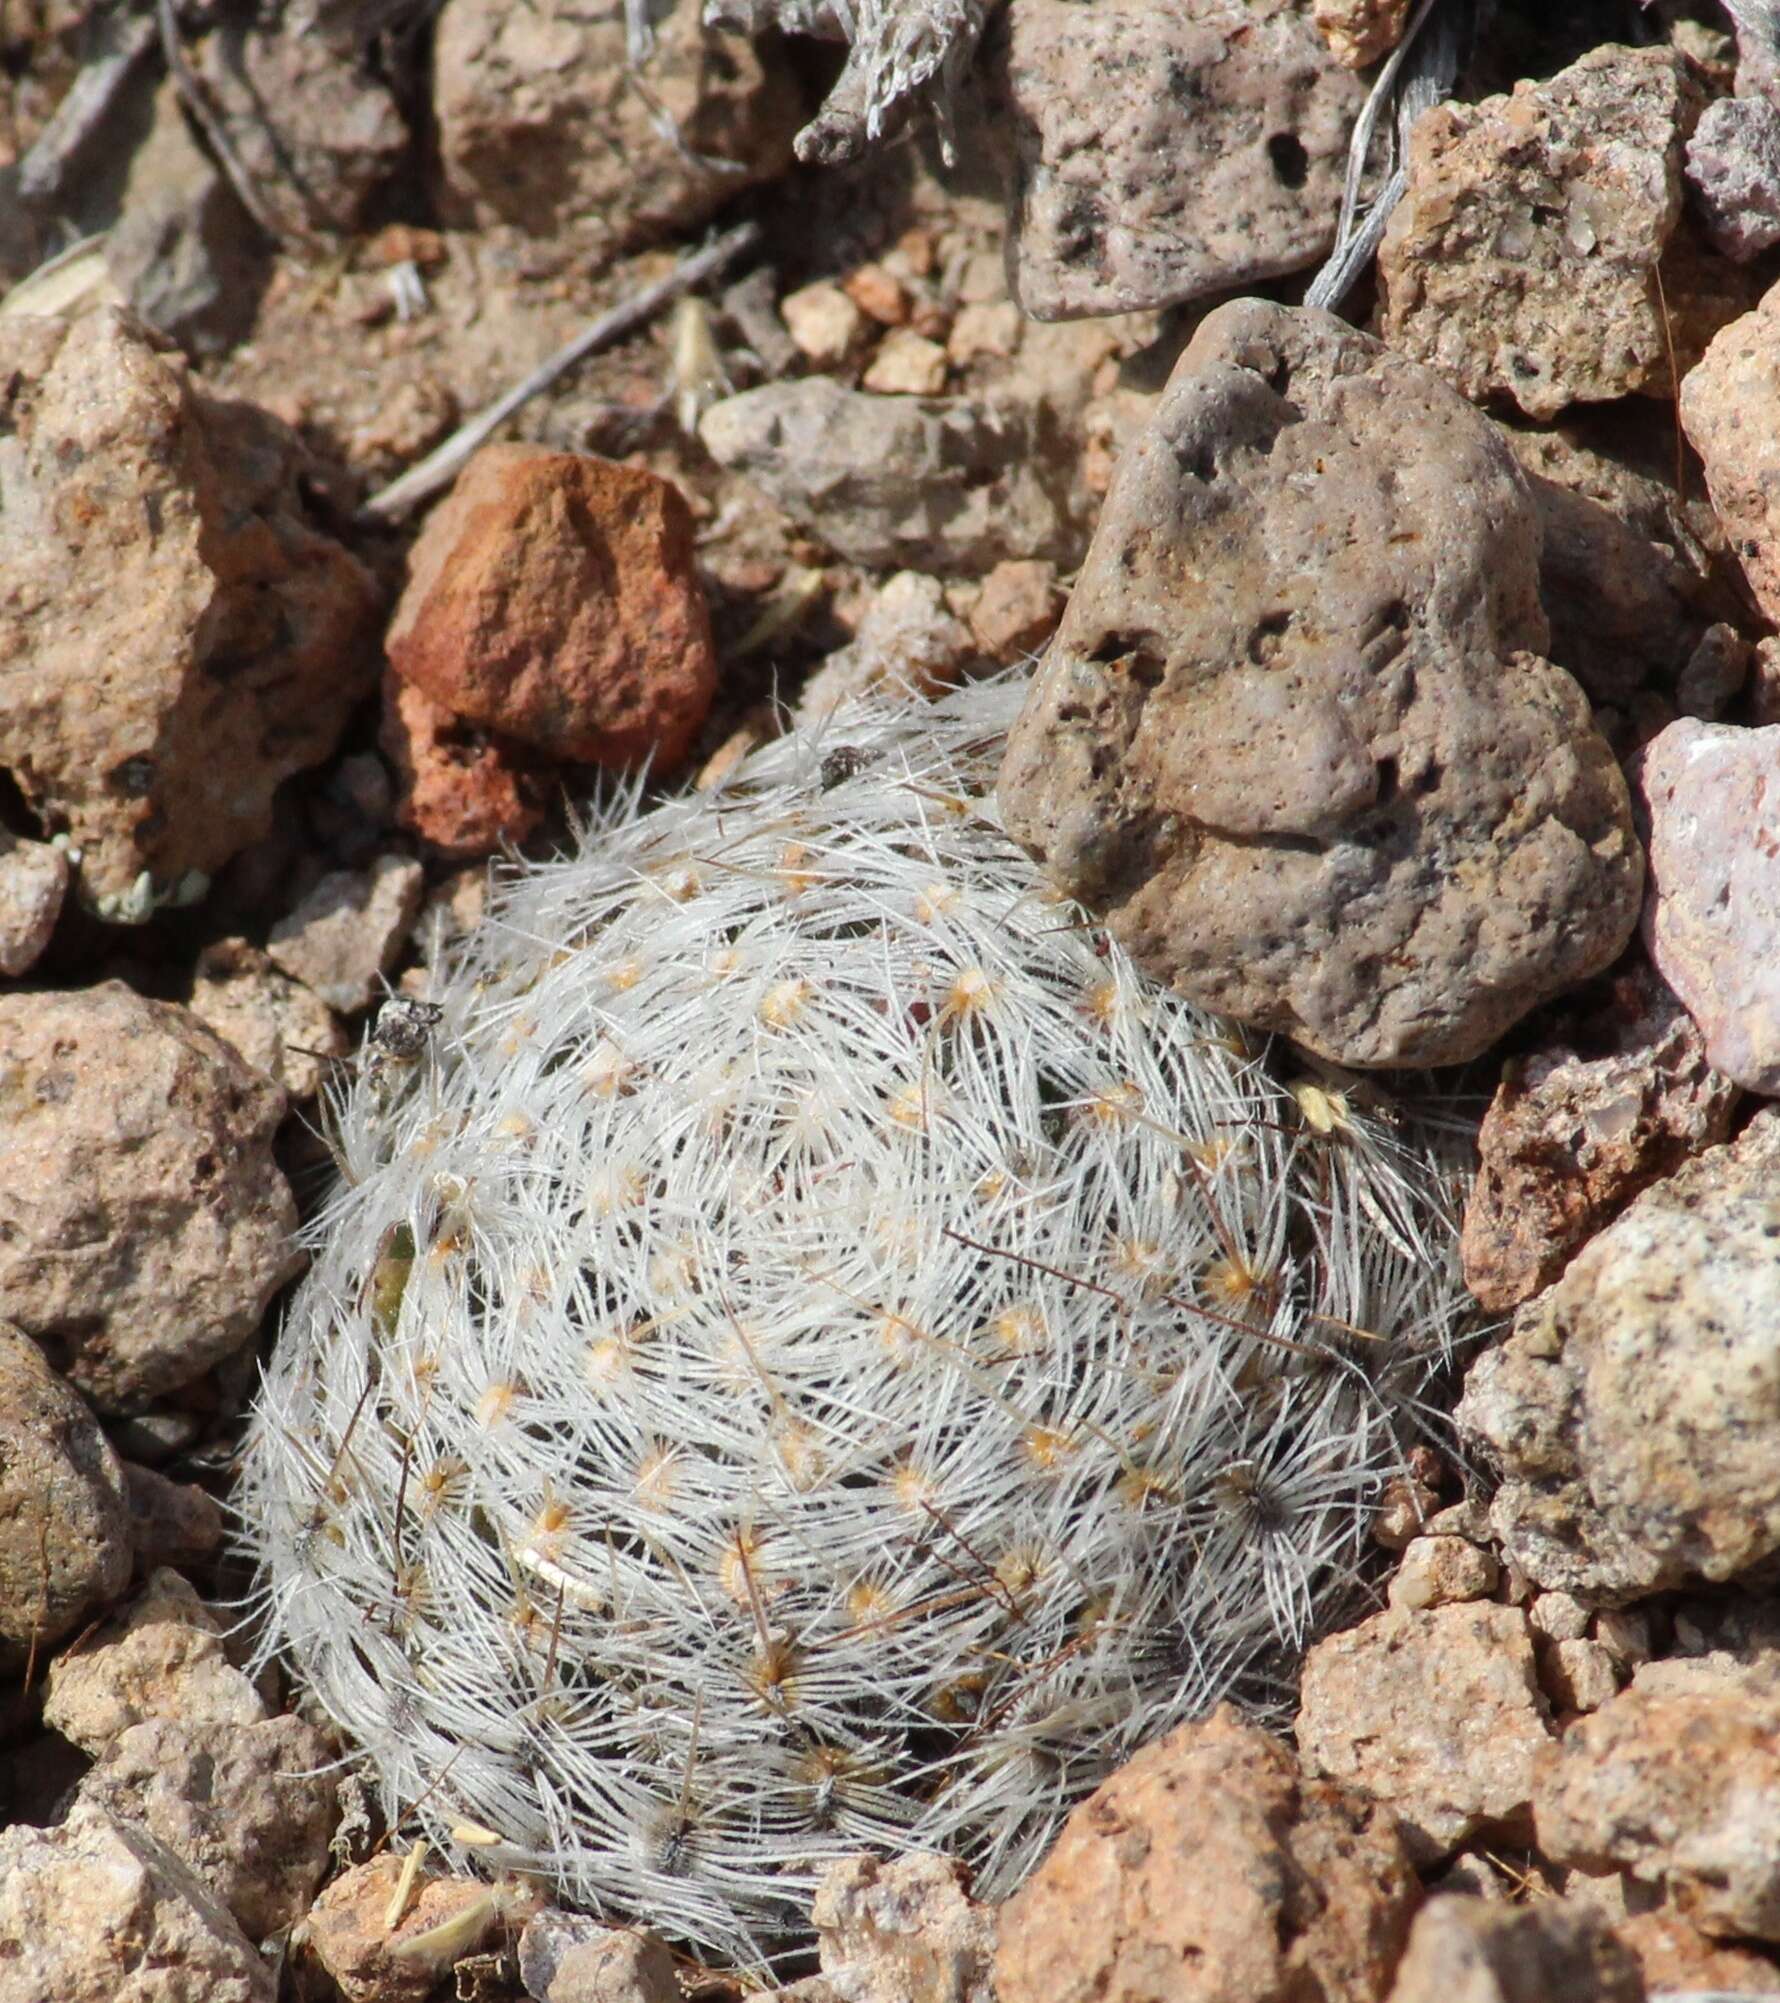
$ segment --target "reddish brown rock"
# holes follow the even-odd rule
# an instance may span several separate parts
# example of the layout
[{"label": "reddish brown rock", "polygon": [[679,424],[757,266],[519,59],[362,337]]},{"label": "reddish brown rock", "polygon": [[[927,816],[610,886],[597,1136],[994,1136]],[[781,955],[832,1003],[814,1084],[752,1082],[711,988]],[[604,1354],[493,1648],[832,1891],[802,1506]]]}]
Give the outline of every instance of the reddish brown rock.
[{"label": "reddish brown rock", "polygon": [[1035,1877],[1002,1909],[995,1981],[1001,2003],[1332,2003],[1374,2003],[1386,1991],[1420,1893],[1392,1815],[1345,1787],[1305,1780],[1286,1747],[1225,1707],[1142,1750],[1075,1811]]},{"label": "reddish brown rock", "polygon": [[159,902],[200,894],[207,876],[270,827],[272,794],[284,777],[327,756],[374,674],[377,594],[368,572],[312,520],[299,482],[305,460],[293,434],[264,411],[207,397],[131,316],[107,309],[72,322],[17,317],[0,323],[0,425],[7,494],[6,590],[0,597],[0,661],[6,662],[0,754],[34,812],[80,850],[79,891],[104,917],[143,920]]},{"label": "reddish brown rock", "polygon": [[1726,1138],[1741,1090],[1709,1063],[1700,1033],[1667,986],[1650,968],[1638,963],[1563,1013],[1531,1052],[1510,1061],[1479,1131],[1480,1166],[1467,1203],[1462,1241],[1466,1281],[1482,1305],[1494,1312],[1515,1308],[1556,1279],[1577,1250],[1641,1191],[1691,1155]]},{"label": "reddish brown rock", "polygon": [[1007,663],[1038,653],[1055,630],[1066,601],[1053,563],[1033,559],[1000,562],[991,570],[969,615],[970,628],[979,646],[996,661]]},{"label": "reddish brown rock", "polygon": [[449,711],[552,758],[630,766],[649,757],[663,771],[685,756],[715,694],[716,668],[708,612],[695,572],[692,517],[672,484],[617,462],[519,444],[487,446],[468,463],[448,498],[432,513],[410,556],[408,581],[388,636],[389,659],[397,674]]},{"label": "reddish brown rock", "polygon": [[336,1878],[323,1891],[308,1914],[308,1948],[350,2003],[422,2003],[456,1961],[474,1952],[504,1918],[523,1920],[527,1908],[503,1908],[486,1884],[420,1871],[401,1913],[391,1923],[391,1903],[405,1860],[387,1853]]},{"label": "reddish brown rock", "polygon": [[489,731],[452,714],[419,689],[392,672],[385,676],[380,744],[395,771],[398,790],[396,813],[400,824],[449,857],[464,860],[486,856],[533,833],[542,820],[553,774],[548,762]]},{"label": "reddish brown rock", "polygon": [[1780,1964],[1747,1948],[1713,1941],[1672,1908],[1665,1907],[1624,1920],[1615,1926],[1616,1937],[1637,1957],[1649,1992],[1725,1991],[1747,1995],[1780,1994]]},{"label": "reddish brown rock", "polygon": [[1688,437],[1701,457],[1712,501],[1766,618],[1780,623],[1780,288],[1779,284],[1765,294],[1755,309],[1723,328],[1682,383],[1678,408]]}]

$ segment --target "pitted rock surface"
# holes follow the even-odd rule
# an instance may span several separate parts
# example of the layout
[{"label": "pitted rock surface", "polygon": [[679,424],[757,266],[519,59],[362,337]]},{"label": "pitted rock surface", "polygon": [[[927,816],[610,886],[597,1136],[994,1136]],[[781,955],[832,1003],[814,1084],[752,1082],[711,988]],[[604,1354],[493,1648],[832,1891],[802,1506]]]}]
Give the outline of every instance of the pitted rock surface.
[{"label": "pitted rock surface", "polygon": [[1731,1144],[1709,1149],[1645,1192],[1577,1255],[1559,1282],[1519,1311],[1511,1337],[1473,1366],[1458,1413],[1461,1430],[1492,1451],[1504,1474],[1490,1513],[1508,1555],[1537,1585],[1599,1605],[1623,1604],[1695,1579],[1721,1583],[1780,1552],[1780,1113],[1767,1109]]},{"label": "pitted rock surface", "polygon": [[1679,404],[1683,427],[1702,460],[1713,505],[1765,617],[1780,623],[1780,373],[1780,288],[1779,284],[1764,295],[1756,308],[1724,328],[1682,383]]},{"label": "pitted rock surface", "polygon": [[1491,427],[1436,377],[1328,315],[1242,300],[1208,315],[1182,357],[1146,431],[1121,462],[1069,608],[1011,735],[999,785],[1009,832],[1040,855],[1061,887],[1096,911],[1143,966],[1194,1000],[1357,1066],[1454,1063],[1474,1056],[1535,1005],[1614,959],[1634,927],[1643,875],[1624,782],[1574,680],[1544,657],[1537,522],[1519,470]]}]

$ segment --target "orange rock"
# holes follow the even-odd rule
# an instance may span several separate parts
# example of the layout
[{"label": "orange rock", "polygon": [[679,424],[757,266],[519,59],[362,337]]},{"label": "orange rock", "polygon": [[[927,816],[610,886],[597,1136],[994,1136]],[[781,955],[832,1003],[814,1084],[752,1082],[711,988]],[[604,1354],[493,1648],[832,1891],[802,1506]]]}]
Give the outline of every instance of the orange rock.
[{"label": "orange rock", "polygon": [[521,842],[542,820],[549,772],[544,762],[450,713],[419,689],[390,672],[384,682],[380,746],[396,771],[398,786],[397,821],[446,854],[463,860],[490,855],[507,842]]},{"label": "orange rock", "polygon": [[684,757],[709,707],[717,677],[708,613],[694,570],[692,517],[677,488],[645,471],[603,459],[520,444],[487,446],[468,463],[448,498],[430,517],[409,558],[409,579],[387,639],[389,659],[397,674],[448,710],[557,759],[629,766],[651,756],[662,770]]}]

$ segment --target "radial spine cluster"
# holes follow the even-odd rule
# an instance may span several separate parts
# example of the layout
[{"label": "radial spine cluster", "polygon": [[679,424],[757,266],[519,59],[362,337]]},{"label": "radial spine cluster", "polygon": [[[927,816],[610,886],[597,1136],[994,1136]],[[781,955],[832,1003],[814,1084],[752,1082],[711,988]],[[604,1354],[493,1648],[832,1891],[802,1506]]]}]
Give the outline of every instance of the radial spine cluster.
[{"label": "radial spine cluster", "polygon": [[999,830],[988,786],[1020,689],[1003,682],[931,706],[884,700],[757,754],[721,792],[591,825],[568,858],[514,870],[480,931],[436,972],[437,1025],[361,1071],[335,1107],[343,1176],[312,1232],[314,1259],[271,1362],[248,1449],[242,1511],[261,1570],[268,1639],[375,1768],[385,1806],[449,1850],[454,1826],[494,1832],[485,1863],[546,1873],[563,1896],[759,1967],[798,1923],[823,1860],[859,1848],[950,1850],[998,1898],[1034,1863],[1069,1807],[1142,1742],[1232,1692],[1260,1689],[1353,1580],[1378,1479],[1401,1464],[1406,1414],[1460,1321],[1449,1175],[1429,1149],[1139,976]]}]

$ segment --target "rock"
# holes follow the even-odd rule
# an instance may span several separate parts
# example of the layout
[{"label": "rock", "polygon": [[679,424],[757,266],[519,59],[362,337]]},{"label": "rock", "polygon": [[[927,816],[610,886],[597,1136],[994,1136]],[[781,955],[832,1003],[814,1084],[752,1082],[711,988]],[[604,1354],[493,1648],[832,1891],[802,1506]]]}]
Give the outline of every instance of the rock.
[{"label": "rock", "polygon": [[945,340],[948,359],[959,369],[984,356],[1005,360],[1011,358],[1022,345],[1025,323],[1019,308],[1011,299],[968,303],[959,309]]},{"label": "rock", "polygon": [[0,607],[0,657],[9,662],[9,698],[0,718],[0,766],[11,771],[32,810],[80,849],[80,894],[104,917],[139,921],[160,902],[201,894],[209,874],[270,828],[272,792],[286,776],[327,756],[374,674],[375,585],[358,561],[311,523],[298,485],[303,459],[295,436],[261,410],[205,396],[129,316],[107,309],[69,323],[20,317],[0,322],[0,479],[8,495],[8,589]]},{"label": "rock", "polygon": [[813,724],[853,697],[890,684],[918,696],[933,696],[958,681],[975,652],[970,633],[947,607],[943,588],[936,578],[906,570],[890,578],[867,609],[852,641],[828,657],[806,682],[796,711],[800,723]]},{"label": "rock", "polygon": [[348,1016],[371,1005],[393,970],[417,916],[424,892],[424,870],[414,859],[392,853],[377,857],[368,871],[334,871],[323,877],[292,912],[271,927],[267,955],[277,967],[317,995],[330,1008]]},{"label": "rock", "polygon": [[1400,42],[1409,13],[1409,0],[1313,0],[1313,18],[1336,60],[1351,69],[1364,69],[1388,54]]},{"label": "rock", "polygon": [[215,1500],[197,1484],[175,1482],[147,1467],[127,1461],[123,1465],[136,1569],[141,1573],[165,1566],[197,1566],[214,1557],[222,1547],[224,1532],[223,1512]]},{"label": "rock", "polygon": [[1385,1993],[1420,1893],[1392,1817],[1346,1788],[1303,1779],[1285,1746],[1224,1708],[1146,1747],[1074,1811],[1045,1862],[1001,1911],[995,1981],[1000,2003],[1257,2003],[1370,2003]]},{"label": "rock", "polygon": [[840,286],[828,281],[816,281],[789,294],[780,302],[780,311],[795,346],[818,371],[842,368],[864,343],[868,323],[862,310]]},{"label": "rock", "polygon": [[331,767],[323,784],[311,794],[307,803],[308,817],[314,833],[341,862],[352,867],[364,863],[383,840],[394,820],[395,788],[391,772],[377,752],[361,752],[342,758]]},{"label": "rock", "polygon": [[909,329],[896,329],[884,337],[861,379],[863,390],[875,393],[934,397],[944,392],[949,358],[945,347]]},{"label": "rock", "polygon": [[692,516],[676,487],[651,473],[607,460],[522,444],[485,446],[464,468],[446,501],[433,511],[409,557],[408,580],[386,641],[394,672],[454,714],[558,759],[628,766],[650,757],[663,773],[683,758],[709,707],[717,683],[709,617],[696,572]]},{"label": "rock", "polygon": [[1640,752],[1630,771],[1649,818],[1649,867],[1643,927],[1647,947],[1658,969],[1697,1023],[1710,1064],[1741,1085],[1768,1096],[1780,1095],[1780,844],[1768,800],[1780,800],[1780,726],[1752,729],[1682,718],[1666,727]]},{"label": "rock", "polygon": [[1518,1312],[1511,1338],[1473,1364],[1458,1413],[1460,1429],[1498,1458],[1504,1475],[1490,1514],[1508,1555],[1538,1585],[1610,1607],[1698,1578],[1722,1583],[1780,1548],[1780,1115],[1765,1110],[1735,1143],[1709,1149],[1645,1192],[1578,1254],[1560,1281]]},{"label": "rock", "polygon": [[1763,296],[1759,305],[1722,330],[1682,381],[1679,413],[1688,438],[1699,454],[1714,507],[1765,617],[1780,624],[1780,288],[1779,284]]},{"label": "rock", "polygon": [[751,185],[773,178],[787,166],[803,102],[784,62],[763,63],[744,37],[705,31],[699,0],[674,0],[651,10],[646,54],[633,72],[627,60],[627,16],[622,0],[549,0],[518,12],[493,0],[448,0],[437,18],[433,85],[443,208],[449,220],[470,225],[508,223],[551,241],[565,260],[603,257],[651,237],[687,233]]},{"label": "rock", "polygon": [[247,1063],[285,1089],[292,1102],[314,1097],[331,1074],[330,1060],[346,1057],[349,1042],[324,1001],[274,965],[265,953],[242,937],[219,940],[201,951],[195,967],[189,1005],[191,1012],[233,1047]]},{"label": "rock", "polygon": [[506,845],[521,843],[541,825],[553,784],[550,762],[510,740],[456,716],[392,671],[385,676],[379,743],[397,774],[397,821],[448,857],[462,859],[489,856]]},{"label": "rock", "polygon": [[284,1094],[186,1009],[146,1000],[114,980],[79,992],[0,995],[0,1218],[0,1295],[14,1320],[103,1414],[126,1414],[201,1376],[252,1337],[273,1293],[300,1268],[294,1202],[272,1156],[272,1140],[285,1111]]},{"label": "rock", "polygon": [[1054,632],[1066,602],[1054,564],[1036,560],[999,562],[989,573],[969,614],[970,629],[980,649],[993,660],[1006,665],[1038,654]]},{"label": "rock", "polygon": [[763,385],[713,405],[700,421],[700,438],[720,464],[747,477],[794,519],[848,560],[870,568],[980,573],[1007,557],[1069,558],[1075,537],[1066,511],[1051,487],[1066,488],[1068,470],[1042,466],[1030,418],[1021,408],[952,399],[881,397],[842,388],[825,376]]},{"label": "rock", "polygon": [[1634,924],[1642,871],[1622,778],[1572,679],[1539,656],[1547,634],[1537,595],[1538,532],[1519,473],[1490,426],[1432,375],[1328,315],[1239,300],[1202,320],[1142,437],[1121,462],[1072,598],[1010,738],[999,789],[1008,831],[1042,858],[1059,887],[1095,912],[1145,969],[1203,1006],[1283,1033],[1344,1065],[1440,1064],[1473,1057],[1539,1002],[1614,959]]},{"label": "rock", "polygon": [[683,1993],[671,1954],[656,1936],[629,1928],[606,1927],[584,1916],[546,1908],[527,1922],[518,1945],[518,1967],[528,1995],[537,2003],[680,2003]]},{"label": "rock", "polygon": [[391,89],[375,72],[368,40],[326,31],[298,17],[270,27],[223,17],[201,43],[197,66],[213,110],[275,228],[284,237],[306,237],[317,231],[347,233],[359,226],[376,191],[399,170],[408,149],[408,133]]},{"label": "rock", "polygon": [[1561,1714],[1593,1712],[1612,1699],[1621,1686],[1613,1655],[1597,1641],[1584,1638],[1559,1640],[1540,1652],[1540,1682],[1555,1711]]},{"label": "rock", "polygon": [[1003,155],[1008,195],[1008,276],[1013,295],[1025,312],[1044,321],[1164,306],[1252,285],[1315,264],[1332,247],[1352,124],[1366,89],[1339,63],[1297,0],[1260,0],[1235,10],[1216,0],[1116,0],[1085,8],[1063,0],[1011,0],[985,39],[986,125]]},{"label": "rock", "polygon": [[338,1986],[347,2003],[422,2003],[454,1962],[474,1952],[503,1916],[489,1886],[421,1871],[402,1917],[392,1926],[387,1917],[404,1861],[388,1854],[346,1871],[326,1886],[307,1914],[308,1950]]},{"label": "rock", "polygon": [[1478,1132],[1479,1167],[1467,1199],[1462,1238],[1465,1280],[1482,1305],[1494,1313],[1515,1308],[1558,1278],[1575,1252],[1642,1190],[1700,1150],[1727,1139],[1741,1091],[1710,1064],[1699,1029],[1656,974],[1639,962],[1559,1015],[1531,1050],[1510,1060]]},{"label": "rock", "polygon": [[[1677,50],[1605,45],[1546,81],[1523,80],[1510,95],[1442,104],[1415,123],[1409,146],[1408,184],[1380,247],[1381,327],[1386,341],[1436,368],[1470,398],[1509,397],[1530,417],[1546,421],[1572,402],[1672,392],[1669,339],[1683,368],[1714,331],[1719,300],[1696,295],[1683,269],[1682,150],[1704,106],[1704,93]],[[1662,297],[1673,315],[1665,329]]]},{"label": "rock", "polygon": [[294,1923],[307,1910],[325,1872],[337,1807],[333,1766],[338,1750],[324,1733],[294,1717],[283,1716],[249,1724],[157,1719],[130,1726],[114,1740],[81,1784],[80,1798],[119,1820],[144,1828],[184,1863],[228,1910],[247,1938],[257,1942]]},{"label": "rock", "polygon": [[1537,1634],[1551,1641],[1582,1639],[1587,1633],[1591,1617],[1589,1609],[1572,1595],[1559,1591],[1538,1594],[1528,1605],[1528,1620]]},{"label": "rock", "polygon": [[102,1756],[127,1730],[152,1720],[242,1726],[260,1723],[269,1713],[250,1679],[230,1663],[224,1647],[224,1626],[179,1573],[166,1567],[153,1572],[135,1598],[77,1650],[60,1653],[49,1666],[43,1721],[94,1757]]},{"label": "rock", "polygon": [[54,1829],[17,1825],[0,1832],[0,2003],[218,2003],[274,2003],[278,1980],[224,1909],[181,1862],[145,1830],[85,1805]]},{"label": "rock", "polygon": [[891,1861],[864,1855],[838,1859],[823,1874],[811,1909],[822,1971],[816,1996],[856,2003],[997,2003],[992,1974],[997,1942],[997,1912],[968,1898],[965,1875],[954,1861],[931,1854],[914,1854]]},{"label": "rock", "polygon": [[1685,1917],[1709,1936],[1780,1940],[1780,1695],[1726,1677],[1684,1694],[1658,1694],[1641,1687],[1642,1671],[1629,1688],[1593,1714],[1577,1720],[1541,1760],[1533,1800],[1539,1848],[1551,1859],[1594,1872],[1615,1869],[1663,1892]]},{"label": "rock", "polygon": [[1414,1610],[1487,1598],[1496,1589],[1500,1568],[1494,1556],[1459,1537],[1429,1535],[1416,1538],[1407,1548],[1387,1592],[1391,1608]]},{"label": "rock", "polygon": [[51,1370],[36,1345],[8,1323],[0,1322],[0,1665],[16,1667],[29,1656],[40,1655],[126,1586],[131,1562],[130,1526],[122,1466],[81,1399]]},{"label": "rock", "polygon": [[1747,680],[1754,653],[1753,647],[1729,623],[1719,622],[1705,629],[1676,685],[1676,703],[1682,715],[1704,721],[1717,721],[1739,696]]},{"label": "rock", "polygon": [[1304,1663],[1296,1734],[1307,1772],[1360,1789],[1397,1812],[1411,1856],[1424,1865],[1450,1854],[1481,1829],[1514,1841],[1526,1837],[1535,1761],[1550,1738],[1526,1616],[1514,1607],[1476,1603],[1414,1611],[1387,1610],[1312,1647]]},{"label": "rock", "polygon": [[156,90],[151,131],[131,157],[118,219],[106,236],[103,255],[111,277],[140,319],[196,356],[221,355],[247,336],[270,269],[267,245],[238,196],[193,136],[175,83],[169,77]]},{"label": "rock", "polygon": [[1654,1996],[1662,1992],[1717,1991],[1745,1995],[1780,1994],[1780,1965],[1750,1950],[1713,1941],[1671,1908],[1665,1907],[1628,1918],[1616,1924],[1615,1934],[1639,1962],[1648,1991]]},{"label": "rock", "polygon": [[0,830],[0,977],[15,978],[29,972],[48,946],[62,908],[70,873],[66,849],[22,839]]},{"label": "rock", "polygon": [[1469,1897],[1441,1896],[1431,1899],[1416,1916],[1388,2003],[1561,2003],[1644,2003],[1645,1991],[1636,1958],[1598,1915],[1555,1899],[1520,1905]]},{"label": "rock", "polygon": [[1739,263],[1753,259],[1780,242],[1780,107],[1765,97],[1727,97],[1708,104],[1686,148],[1686,178],[1714,249]]},{"label": "rock", "polygon": [[1654,1652],[1650,1612],[1639,1609],[1605,1609],[1595,1615],[1592,1624],[1595,1637],[1608,1652],[1618,1668],[1628,1671],[1650,1660]]}]

